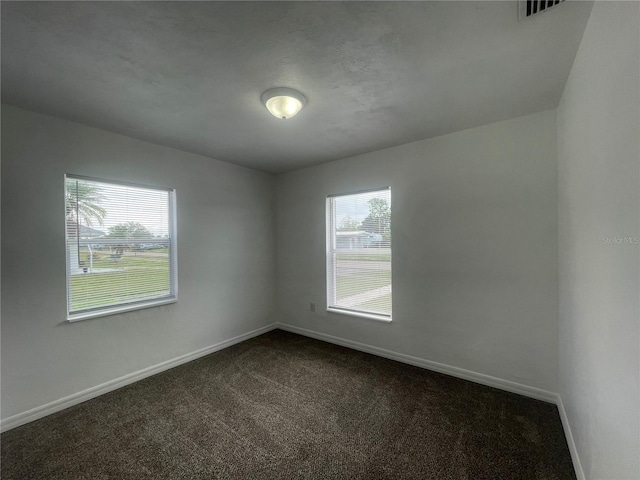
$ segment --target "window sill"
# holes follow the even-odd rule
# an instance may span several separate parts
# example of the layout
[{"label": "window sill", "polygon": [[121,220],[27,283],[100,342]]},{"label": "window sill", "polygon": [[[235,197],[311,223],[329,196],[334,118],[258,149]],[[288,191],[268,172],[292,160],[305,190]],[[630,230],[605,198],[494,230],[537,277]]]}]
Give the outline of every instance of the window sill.
[{"label": "window sill", "polygon": [[327,312],[337,314],[356,317],[377,321],[385,323],[391,323],[392,321],[391,316],[381,315],[370,313],[361,312],[343,309],[328,307],[326,310]]},{"label": "window sill", "polygon": [[116,306],[111,307],[89,312],[84,312],[73,314],[67,314],[67,322],[75,322],[100,317],[112,315],[142,309],[169,304],[178,302],[176,297],[162,299],[143,302],[132,304]]}]

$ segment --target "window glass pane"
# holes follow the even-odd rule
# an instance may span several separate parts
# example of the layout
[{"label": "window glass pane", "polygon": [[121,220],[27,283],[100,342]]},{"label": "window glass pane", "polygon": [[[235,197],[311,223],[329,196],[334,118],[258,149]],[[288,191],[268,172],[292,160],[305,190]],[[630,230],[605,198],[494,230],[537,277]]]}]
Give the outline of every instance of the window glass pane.
[{"label": "window glass pane", "polygon": [[391,278],[391,193],[389,188],[383,190],[329,197],[327,205],[328,214],[327,273],[328,306],[351,311],[390,316],[392,301]]},{"label": "window glass pane", "polygon": [[117,306],[131,306],[152,301],[175,299],[175,240],[172,215],[174,194],[172,190],[126,185],[66,176],[65,183],[67,263],[67,294],[69,319],[78,314],[104,311]]}]

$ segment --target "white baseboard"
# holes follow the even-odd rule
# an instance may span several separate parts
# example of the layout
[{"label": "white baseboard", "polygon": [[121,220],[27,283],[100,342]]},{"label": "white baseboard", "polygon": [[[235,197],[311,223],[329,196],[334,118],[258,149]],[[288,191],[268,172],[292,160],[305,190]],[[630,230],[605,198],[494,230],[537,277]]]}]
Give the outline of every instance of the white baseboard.
[{"label": "white baseboard", "polygon": [[0,431],[3,432],[65,409],[140,380],[215,352],[278,328],[283,330],[372,354],[488,386],[540,400],[556,404],[558,408],[570,452],[578,480],[586,480],[579,458],[567,416],[560,396],[556,393],[452,366],[376,347],[330,335],[286,324],[274,323],[216,344],[132,373],[55,401],[9,417],[0,421]]},{"label": "white baseboard", "polygon": [[456,367],[384,349],[310,330],[277,322],[277,328],[320,340],[372,354],[459,378],[521,395],[555,404],[558,397],[556,393],[479,373]]},{"label": "white baseboard", "polygon": [[568,446],[576,474],[577,480],[587,480],[581,464],[569,422],[561,396],[557,394],[556,402],[563,427]]},{"label": "white baseboard", "polygon": [[60,399],[1,420],[0,429],[3,432],[89,400],[96,397],[156,374],[215,352],[278,328],[276,324],[271,324],[266,326],[204,348],[157,364],[85,390]]}]

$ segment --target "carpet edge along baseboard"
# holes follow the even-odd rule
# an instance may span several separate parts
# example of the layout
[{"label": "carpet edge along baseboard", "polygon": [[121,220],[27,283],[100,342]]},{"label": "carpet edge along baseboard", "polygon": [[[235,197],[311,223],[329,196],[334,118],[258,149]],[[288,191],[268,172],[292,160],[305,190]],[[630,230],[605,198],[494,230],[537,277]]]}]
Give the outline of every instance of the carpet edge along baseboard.
[{"label": "carpet edge along baseboard", "polygon": [[137,371],[68,396],[8,417],[0,421],[0,431],[3,432],[81,403],[148,377],[183,364],[276,329],[280,329],[312,338],[419,367],[524,396],[558,405],[559,399],[556,393],[495,377],[413,356],[400,353],[326,334],[282,323],[273,323],[268,325],[206,347]]}]

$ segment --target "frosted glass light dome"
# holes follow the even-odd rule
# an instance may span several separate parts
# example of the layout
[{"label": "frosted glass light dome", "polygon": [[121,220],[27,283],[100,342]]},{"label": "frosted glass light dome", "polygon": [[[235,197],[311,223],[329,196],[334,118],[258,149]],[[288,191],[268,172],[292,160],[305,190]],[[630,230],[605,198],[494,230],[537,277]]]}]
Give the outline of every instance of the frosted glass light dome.
[{"label": "frosted glass light dome", "polygon": [[287,88],[275,88],[264,92],[261,98],[262,102],[273,116],[282,119],[287,119],[296,115],[306,104],[306,99],[303,94],[295,90]]}]

